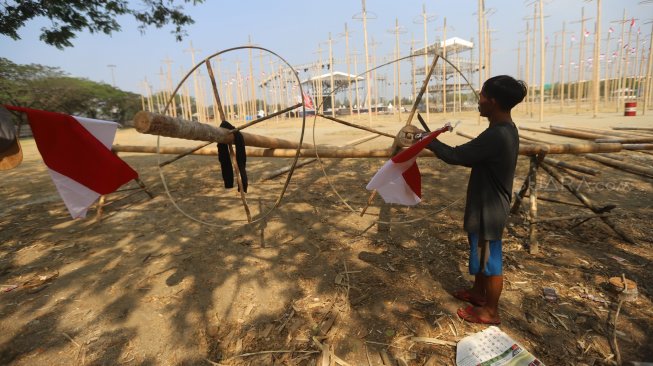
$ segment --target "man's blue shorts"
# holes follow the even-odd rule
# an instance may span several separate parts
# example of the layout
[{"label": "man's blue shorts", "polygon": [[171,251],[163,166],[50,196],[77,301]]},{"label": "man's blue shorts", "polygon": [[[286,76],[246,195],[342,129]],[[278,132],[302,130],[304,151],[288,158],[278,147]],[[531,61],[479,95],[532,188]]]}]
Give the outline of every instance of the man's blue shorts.
[{"label": "man's blue shorts", "polygon": [[468,233],[468,239],[470,246],[469,269],[470,274],[475,275],[481,272],[487,276],[493,276],[502,275],[502,240],[495,240],[489,241],[489,244],[485,251],[490,251],[484,255],[484,251],[482,247],[479,248],[479,235],[475,233]]}]

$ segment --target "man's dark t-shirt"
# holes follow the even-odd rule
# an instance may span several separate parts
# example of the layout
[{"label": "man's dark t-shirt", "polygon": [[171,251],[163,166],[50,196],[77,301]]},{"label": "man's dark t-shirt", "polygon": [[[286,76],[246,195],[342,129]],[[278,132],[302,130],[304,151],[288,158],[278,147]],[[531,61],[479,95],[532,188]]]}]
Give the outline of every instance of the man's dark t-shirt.
[{"label": "man's dark t-shirt", "polygon": [[497,123],[488,128],[474,139],[462,145],[455,147],[451,147],[437,140],[429,144],[428,148],[434,152],[438,157],[447,163],[455,165],[461,165],[472,168],[468,184],[464,220],[464,229],[469,233],[476,233],[486,240],[500,240],[509,213],[513,182],[519,148],[518,130],[513,122]]}]

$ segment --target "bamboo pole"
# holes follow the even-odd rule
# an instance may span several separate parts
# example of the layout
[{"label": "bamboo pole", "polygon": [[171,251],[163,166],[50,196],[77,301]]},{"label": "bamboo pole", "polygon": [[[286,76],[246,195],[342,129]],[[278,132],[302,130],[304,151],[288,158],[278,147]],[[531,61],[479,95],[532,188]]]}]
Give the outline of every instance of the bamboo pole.
[{"label": "bamboo pole", "polygon": [[[568,169],[592,175],[596,175],[600,173],[600,171],[585,166],[573,164],[566,162],[561,161],[548,157],[544,157],[543,161],[555,166],[562,167]],[[470,135],[459,130],[455,133],[465,138],[472,139],[476,137]],[[546,146],[539,145],[539,147],[544,148],[548,148],[548,142]]]},{"label": "bamboo pole", "polygon": [[[425,84],[428,84],[428,80],[433,70],[426,69],[429,67],[428,60],[428,48],[427,25],[429,18],[426,12],[425,4],[423,4],[423,10],[422,14],[423,20],[424,44],[424,72],[425,76],[427,75]],[[426,119],[427,123],[430,122],[429,94],[427,90],[425,98]],[[411,110],[411,115],[409,115],[409,120],[413,114]],[[413,106],[413,110],[416,108]]]},{"label": "bamboo pole", "polygon": [[610,101],[609,92],[610,92],[611,74],[610,70],[612,62],[609,62],[610,56],[610,41],[612,32],[612,28],[609,28],[608,34],[606,39],[605,50],[605,59],[604,57],[605,65],[605,79],[603,88],[604,90],[604,107],[607,107]]},{"label": "bamboo pole", "polygon": [[540,37],[540,88],[539,111],[539,122],[543,122],[544,116],[544,94],[545,72],[545,53],[544,46],[545,48],[544,35],[543,10],[543,4],[542,0],[539,0],[539,22],[540,27],[539,31]]},{"label": "bamboo pole", "polygon": [[566,46],[565,48],[566,23],[567,22],[563,21],[562,36],[562,40],[561,44],[562,44],[561,56],[560,79],[560,111],[563,112],[565,93],[565,86],[564,88],[565,80],[565,65],[566,59],[565,61]]},{"label": "bamboo pole", "polygon": [[349,34],[346,21],[344,25],[345,27],[344,35],[345,39],[345,56],[347,68],[347,78],[349,106],[350,115],[353,115],[353,99],[351,87],[351,80],[350,59],[349,38]]},{"label": "bamboo pole", "polygon": [[596,0],[597,6],[597,18],[595,24],[595,40],[594,44],[593,67],[593,78],[592,76],[593,84],[593,118],[596,118],[598,114],[599,96],[600,81],[599,77],[600,65],[600,49],[601,15],[601,0]]},{"label": "bamboo pole", "polygon": [[620,97],[622,92],[623,84],[623,65],[624,41],[625,41],[624,37],[626,17],[626,8],[623,9],[623,14],[621,22],[621,44],[620,44],[618,57],[619,61],[618,68],[618,78],[616,100],[616,112],[619,112],[621,103],[620,102]]},{"label": "bamboo pole", "polygon": [[368,107],[368,123],[371,128],[372,122],[372,109],[371,102],[372,88],[372,84],[370,79],[369,56],[368,44],[367,27],[367,14],[365,4],[365,0],[361,0],[362,2],[362,14],[364,37],[365,58],[366,76],[366,88],[367,90],[366,99]]},{"label": "bamboo pole", "polygon": [[328,39],[329,47],[329,62],[330,84],[330,91],[331,113],[331,117],[335,117],[336,106],[335,103],[335,91],[336,89],[334,83],[334,79],[333,75],[334,69],[333,61],[332,42],[331,32],[329,32],[329,41]]},{"label": "bamboo pole", "polygon": [[599,155],[591,154],[586,154],[585,158],[589,159],[620,170],[628,172],[633,173],[649,178],[653,178],[653,168],[643,166],[622,161]]},{"label": "bamboo pole", "polygon": [[651,98],[652,88],[652,82],[651,76],[653,65],[653,58],[652,54],[653,50],[653,22],[652,27],[649,36],[649,49],[647,59],[646,76],[644,86],[644,99],[643,106],[642,115],[645,115],[648,109]]},{"label": "bamboo pole", "polygon": [[[528,156],[542,153],[553,154],[576,154],[618,152],[622,150],[622,144],[604,144],[583,143],[579,144],[555,144],[546,146],[526,145],[520,146],[519,154]],[[247,149],[247,155],[253,157],[295,157],[297,144],[282,140],[283,144],[277,143],[279,139],[268,138],[244,133],[246,146],[263,147],[259,149]],[[388,158],[392,156],[393,148],[368,150],[352,149],[341,149],[336,147],[318,146],[317,149],[320,157],[325,158]],[[157,153],[157,146],[114,145],[114,151],[119,152],[146,153]],[[189,147],[159,147],[159,154],[181,154],[188,151]],[[315,156],[315,147],[305,143],[299,153],[303,156]],[[192,153],[194,155],[217,155],[217,149],[204,148]],[[223,132],[217,132],[221,140],[216,142],[227,143],[231,142],[229,136],[233,136],[225,128]],[[420,152],[420,157],[434,157],[433,153],[428,150]]]},{"label": "bamboo pole", "polygon": [[[544,163],[539,165],[560,184],[562,185],[578,199],[583,204],[593,212],[599,214],[603,213],[603,209],[597,206],[586,196],[568,183],[560,173],[554,168]],[[615,224],[609,217],[601,217],[602,221],[605,223],[624,239],[631,244],[635,244],[635,241]]]},{"label": "bamboo pole", "polygon": [[530,197],[529,218],[529,254],[537,254],[539,251],[539,245],[537,235],[537,224],[536,224],[538,208],[537,207],[537,199],[538,189],[537,174],[539,163],[538,158],[542,158],[537,156],[531,156],[530,158],[531,172],[532,176],[530,179],[530,185],[529,189],[531,198]]},{"label": "bamboo pole", "polygon": [[596,142],[601,143],[613,143],[630,144],[653,143],[653,137],[636,137],[634,138],[600,138],[595,140]]},{"label": "bamboo pole", "polygon": [[[446,73],[446,62],[442,62],[442,94],[443,110],[443,114],[446,118],[447,111],[447,107],[446,86],[447,82]],[[446,36],[447,25],[446,16],[443,19],[443,31],[442,50],[443,56],[446,60],[447,57],[446,42],[447,39]]]},{"label": "bamboo pole", "polygon": [[377,134],[377,135],[389,137],[393,139],[395,138],[395,136],[391,134],[376,130],[372,128],[359,125],[352,123],[333,117],[318,113],[317,116],[345,125]]},{"label": "bamboo pole", "polygon": [[[346,144],[339,146],[339,148],[355,146],[366,142],[379,137],[381,135],[375,134],[371,134],[355,140],[347,142]],[[265,175],[260,178],[260,181],[268,180],[276,177],[287,172],[292,169],[292,165],[291,165],[276,170]],[[312,163],[318,160],[318,158],[310,158],[297,163],[295,167],[296,168]]]}]

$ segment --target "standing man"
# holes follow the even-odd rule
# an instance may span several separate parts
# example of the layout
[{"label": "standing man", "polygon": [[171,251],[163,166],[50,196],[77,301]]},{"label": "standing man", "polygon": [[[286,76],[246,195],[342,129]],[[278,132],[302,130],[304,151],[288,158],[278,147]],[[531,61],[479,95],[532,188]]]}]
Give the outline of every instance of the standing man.
[{"label": "standing man", "polygon": [[465,144],[453,148],[435,139],[428,147],[440,159],[449,164],[472,167],[467,189],[464,219],[464,228],[467,233],[470,246],[469,272],[476,277],[472,288],[455,291],[453,296],[473,305],[458,309],[458,315],[467,322],[490,324],[499,324],[498,303],[503,286],[502,265],[502,234],[509,214],[513,183],[519,148],[518,131],[511,117],[511,109],[523,100],[527,92],[525,83],[505,74],[488,79],[481,89],[478,107],[481,116],[489,119],[489,127],[474,139]]}]

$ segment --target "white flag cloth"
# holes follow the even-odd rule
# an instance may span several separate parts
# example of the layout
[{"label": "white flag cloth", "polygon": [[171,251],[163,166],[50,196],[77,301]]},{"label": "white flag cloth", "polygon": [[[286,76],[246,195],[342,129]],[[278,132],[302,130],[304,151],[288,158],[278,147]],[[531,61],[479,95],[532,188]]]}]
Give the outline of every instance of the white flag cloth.
[{"label": "white flag cloth", "polygon": [[419,153],[442,132],[452,130],[451,125],[447,124],[446,126],[429,134],[405,150],[396,155],[386,162],[373,177],[368,184],[366,188],[369,190],[375,190],[379,193],[386,203],[393,203],[405,205],[415,205],[421,202],[421,175],[416,160]]}]

